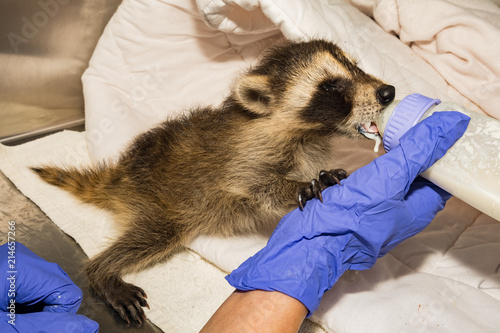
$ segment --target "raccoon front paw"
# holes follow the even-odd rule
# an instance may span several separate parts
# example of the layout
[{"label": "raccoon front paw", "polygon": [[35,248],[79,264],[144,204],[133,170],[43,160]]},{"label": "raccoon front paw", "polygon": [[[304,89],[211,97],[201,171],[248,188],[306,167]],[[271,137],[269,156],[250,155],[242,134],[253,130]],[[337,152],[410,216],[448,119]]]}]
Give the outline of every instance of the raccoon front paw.
[{"label": "raccoon front paw", "polygon": [[310,185],[300,188],[298,192],[297,199],[300,209],[303,210],[307,202],[308,201],[314,198],[316,198],[323,202],[323,200],[321,192],[321,187],[319,182],[317,179],[313,179],[310,184]]},{"label": "raccoon front paw", "polygon": [[321,190],[323,190],[328,187],[331,186],[338,184],[339,186],[341,180],[348,178],[349,174],[343,169],[333,169],[329,171],[323,171],[325,170],[320,171],[319,176],[319,181],[321,185]]},{"label": "raccoon front paw", "polygon": [[306,202],[314,198],[319,199],[322,204],[323,200],[321,192],[328,187],[336,184],[340,185],[340,181],[347,178],[348,174],[345,170],[341,169],[333,169],[329,171],[322,170],[319,174],[319,182],[317,179],[313,179],[310,184],[299,189],[297,199],[300,209],[304,209]]},{"label": "raccoon front paw", "polygon": [[146,319],[146,316],[142,307],[147,307],[149,310],[149,306],[146,300],[147,296],[143,289],[132,284],[119,280],[115,280],[113,281],[102,285],[98,288],[94,288],[94,291],[102,297],[106,302],[110,306],[116,311],[121,318],[129,324],[133,321],[137,322],[141,326]]}]

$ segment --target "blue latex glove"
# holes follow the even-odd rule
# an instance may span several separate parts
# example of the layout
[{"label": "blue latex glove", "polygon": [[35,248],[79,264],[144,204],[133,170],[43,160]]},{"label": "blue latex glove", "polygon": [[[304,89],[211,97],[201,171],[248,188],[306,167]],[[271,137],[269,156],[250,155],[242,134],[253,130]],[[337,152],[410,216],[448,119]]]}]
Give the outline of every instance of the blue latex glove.
[{"label": "blue latex glove", "polygon": [[443,207],[451,195],[435,185],[420,178],[414,179],[445,154],[448,149],[462,136],[468,125],[470,118],[459,112],[438,112],[413,127],[401,138],[399,146],[355,172],[338,186],[329,187],[323,193],[323,204],[318,200],[309,201],[303,211],[296,209],[284,217],[275,230],[266,247],[246,261],[226,278],[231,285],[240,290],[256,290],[279,291],[300,300],[308,309],[309,315],[317,309],[322,295],[333,286],[340,276],[348,269],[361,270],[371,268],[377,259],[384,255],[402,241],[423,230]]},{"label": "blue latex glove", "polygon": [[[57,264],[48,262],[36,255],[22,244],[11,242],[0,246],[0,332],[20,332],[24,333],[45,332],[58,332],[79,333],[98,332],[99,325],[95,322],[82,315],[77,315],[76,313],[82,301],[82,291],[72,281],[69,277]],[[20,304],[31,306],[41,302],[44,304],[42,312],[37,312],[18,314]],[[11,298],[15,299],[14,307],[11,304]],[[7,260],[14,256],[15,262]],[[11,294],[15,287],[15,297]],[[9,273],[13,270],[17,273]]]}]

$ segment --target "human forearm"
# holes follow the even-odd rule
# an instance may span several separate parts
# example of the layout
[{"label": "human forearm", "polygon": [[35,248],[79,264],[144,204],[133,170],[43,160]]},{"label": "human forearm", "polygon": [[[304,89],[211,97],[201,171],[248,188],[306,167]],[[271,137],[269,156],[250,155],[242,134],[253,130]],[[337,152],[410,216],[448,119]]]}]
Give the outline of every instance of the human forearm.
[{"label": "human forearm", "polygon": [[302,322],[307,314],[307,309],[301,302],[291,297],[280,292],[256,290],[245,292],[237,290],[225,301],[201,331],[202,333],[221,332],[297,332]]}]

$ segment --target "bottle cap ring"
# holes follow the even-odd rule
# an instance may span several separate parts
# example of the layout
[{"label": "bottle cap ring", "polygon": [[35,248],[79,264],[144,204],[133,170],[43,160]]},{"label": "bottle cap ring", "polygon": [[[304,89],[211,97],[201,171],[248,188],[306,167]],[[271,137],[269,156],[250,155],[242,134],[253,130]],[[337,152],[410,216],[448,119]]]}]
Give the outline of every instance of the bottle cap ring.
[{"label": "bottle cap ring", "polygon": [[423,115],[430,107],[441,103],[440,99],[432,99],[417,93],[406,96],[400,101],[395,108],[388,121],[385,128],[383,138],[383,145],[386,152],[387,152],[396,147],[399,143],[401,136],[417,123],[419,122]]}]

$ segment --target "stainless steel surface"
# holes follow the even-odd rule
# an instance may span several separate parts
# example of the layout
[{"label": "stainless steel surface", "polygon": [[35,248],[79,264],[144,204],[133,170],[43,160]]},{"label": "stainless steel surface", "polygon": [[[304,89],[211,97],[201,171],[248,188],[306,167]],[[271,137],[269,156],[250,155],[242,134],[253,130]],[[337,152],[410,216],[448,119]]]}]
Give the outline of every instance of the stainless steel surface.
[{"label": "stainless steel surface", "polygon": [[5,142],[59,129],[82,125],[84,117],[81,76],[86,68],[96,44],[108,20],[115,11],[121,0],[1,0],[0,5],[0,142]]},{"label": "stainless steel surface", "polygon": [[0,245],[7,242],[8,222],[12,220],[16,221],[16,240],[22,243],[35,253],[48,261],[58,263],[61,268],[66,271],[71,278],[83,291],[83,301],[78,313],[86,316],[99,323],[101,333],[116,333],[121,332],[132,333],[136,332],[149,333],[162,333],[160,329],[148,321],[140,328],[132,326],[128,328],[118,316],[99,298],[92,295],[89,290],[88,281],[82,269],[87,258],[78,244],[70,237],[64,233],[32,202],[19,192],[11,182],[0,172]]}]

